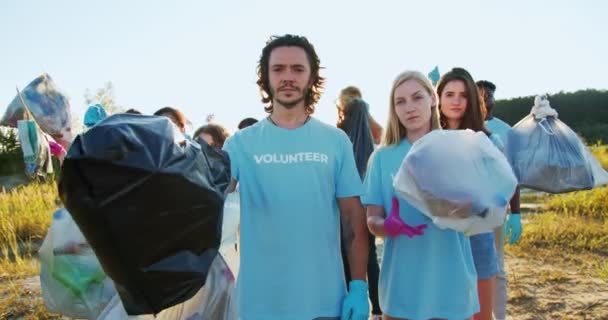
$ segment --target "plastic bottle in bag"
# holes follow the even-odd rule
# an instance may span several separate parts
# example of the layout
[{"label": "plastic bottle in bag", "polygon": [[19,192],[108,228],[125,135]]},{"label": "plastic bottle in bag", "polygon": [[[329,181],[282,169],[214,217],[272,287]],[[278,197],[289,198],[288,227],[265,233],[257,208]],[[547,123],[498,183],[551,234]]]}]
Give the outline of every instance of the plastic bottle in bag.
[{"label": "plastic bottle in bag", "polygon": [[95,319],[105,307],[116,292],[113,283],[104,273],[95,255],[65,208],[54,213],[51,226],[39,251],[41,262],[40,280],[44,303],[48,310],[70,317],[76,318]]}]

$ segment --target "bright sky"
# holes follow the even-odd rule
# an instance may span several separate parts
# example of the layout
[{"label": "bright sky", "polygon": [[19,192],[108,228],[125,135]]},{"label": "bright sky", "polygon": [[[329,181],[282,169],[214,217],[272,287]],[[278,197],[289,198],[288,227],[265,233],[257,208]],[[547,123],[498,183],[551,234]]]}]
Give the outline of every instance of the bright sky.
[{"label": "bright sky", "polygon": [[177,106],[193,123],[195,128],[204,123],[206,114],[215,113],[217,122],[233,130],[241,119],[248,116],[265,117],[256,83],[255,67],[262,49],[270,35],[293,33],[307,36],[315,46],[324,67],[322,74],[327,78],[326,89],[315,114],[321,120],[334,124],[336,116],[334,102],[340,89],[348,85],[357,85],[371,106],[371,111],[381,124],[385,124],[391,82],[399,72],[410,69],[428,72],[437,64],[442,73],[455,66],[467,68],[477,80],[492,80],[498,87],[496,97],[500,99],[548,92],[567,91],[589,88],[608,89],[608,18],[608,1],[519,0],[507,1],[476,0],[444,1],[409,1],[309,0],[300,2],[237,0],[208,1],[26,0],[1,0],[0,9],[0,116],[15,95],[15,86],[22,88],[42,72],[47,72],[70,98],[72,108],[81,118],[86,108],[83,96],[87,88],[95,91],[109,81],[114,84],[116,101],[120,105],[150,113],[166,105]]}]

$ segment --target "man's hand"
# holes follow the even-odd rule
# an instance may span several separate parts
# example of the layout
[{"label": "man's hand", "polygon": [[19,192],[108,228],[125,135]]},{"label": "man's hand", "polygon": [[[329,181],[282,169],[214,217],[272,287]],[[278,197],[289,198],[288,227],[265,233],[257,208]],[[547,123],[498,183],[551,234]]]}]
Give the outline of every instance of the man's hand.
[{"label": "man's hand", "polygon": [[352,280],[349,285],[349,291],[344,300],[343,303],[341,320],[367,320],[369,315],[368,287],[367,283],[361,280]]}]

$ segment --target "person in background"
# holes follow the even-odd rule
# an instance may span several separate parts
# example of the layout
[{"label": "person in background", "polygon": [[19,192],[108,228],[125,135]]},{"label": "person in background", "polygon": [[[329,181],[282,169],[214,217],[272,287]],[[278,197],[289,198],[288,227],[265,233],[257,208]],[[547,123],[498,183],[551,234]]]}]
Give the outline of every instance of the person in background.
[{"label": "person in background", "polygon": [[238,125],[238,130],[241,130],[245,128],[253,125],[258,122],[258,120],[254,118],[249,117],[240,121],[240,122]]},{"label": "person in background", "polygon": [[[358,171],[361,179],[364,179],[368,163],[368,159],[374,150],[374,144],[370,128],[370,123],[367,105],[362,99],[351,99],[343,108],[339,109],[339,122],[336,126],[341,129],[347,134],[353,145],[353,150]],[[370,299],[372,307],[372,319],[381,319],[382,312],[381,311],[378,298],[378,287],[379,267],[377,257],[375,240],[377,238],[372,234],[368,235],[369,254],[367,268],[367,275]],[[342,247],[342,253],[344,264],[345,276],[347,284],[351,281],[346,249],[343,245]]]},{"label": "person in background", "polygon": [[[495,320],[502,320],[506,319],[507,296],[507,280],[504,265],[504,247],[507,234],[509,244],[516,244],[522,233],[522,228],[520,216],[520,189],[518,188],[515,193],[510,202],[510,212],[504,225],[495,229],[497,257],[498,257],[498,273],[496,280],[494,298],[494,306],[493,310]],[[495,103],[494,93],[497,87],[492,82],[485,80],[481,80],[476,83],[485,104],[487,112],[485,120],[485,126],[493,133],[505,140],[511,128],[508,124],[493,115]]]},{"label": "person in background", "polygon": [[139,110],[132,108],[131,108],[127,110],[123,113],[132,114],[142,115],[142,111],[141,113]]},{"label": "person in background", "polygon": [[175,124],[181,133],[185,134],[187,121],[185,116],[180,111],[175,108],[167,106],[160,109],[153,113],[153,115],[158,116],[163,116],[169,118],[173,124]]},{"label": "person in background", "polygon": [[[349,86],[343,89],[342,89],[339,97],[337,101],[338,117],[338,123],[341,122],[343,115],[343,109],[351,100],[356,99],[362,99],[362,95],[360,89],[354,86]],[[375,145],[380,145],[381,141],[383,130],[382,126],[373,118],[369,110],[369,105],[365,104],[369,115],[369,125],[371,130]]]},{"label": "person in background", "polygon": [[212,147],[217,150],[222,150],[225,141],[230,135],[228,131],[225,127],[214,123],[210,123],[199,128],[195,132],[193,138],[195,139],[199,138],[203,140]]}]

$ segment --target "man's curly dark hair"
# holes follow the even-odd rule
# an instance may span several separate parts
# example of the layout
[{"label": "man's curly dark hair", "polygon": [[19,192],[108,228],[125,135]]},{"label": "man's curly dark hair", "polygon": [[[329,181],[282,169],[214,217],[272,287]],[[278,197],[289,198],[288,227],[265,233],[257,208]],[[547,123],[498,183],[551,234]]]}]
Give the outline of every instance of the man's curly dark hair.
[{"label": "man's curly dark hair", "polygon": [[320,61],[313,46],[306,37],[288,34],[281,36],[272,36],[267,42],[262,52],[257,68],[257,72],[258,78],[257,82],[262,96],[262,102],[266,104],[265,111],[272,114],[273,108],[272,102],[273,98],[269,80],[269,60],[272,51],[279,47],[298,47],[303,49],[306,53],[310,65],[312,86],[306,93],[304,101],[306,107],[306,111],[310,114],[314,113],[315,105],[319,100],[322,93],[325,79],[319,75],[320,68]]}]

